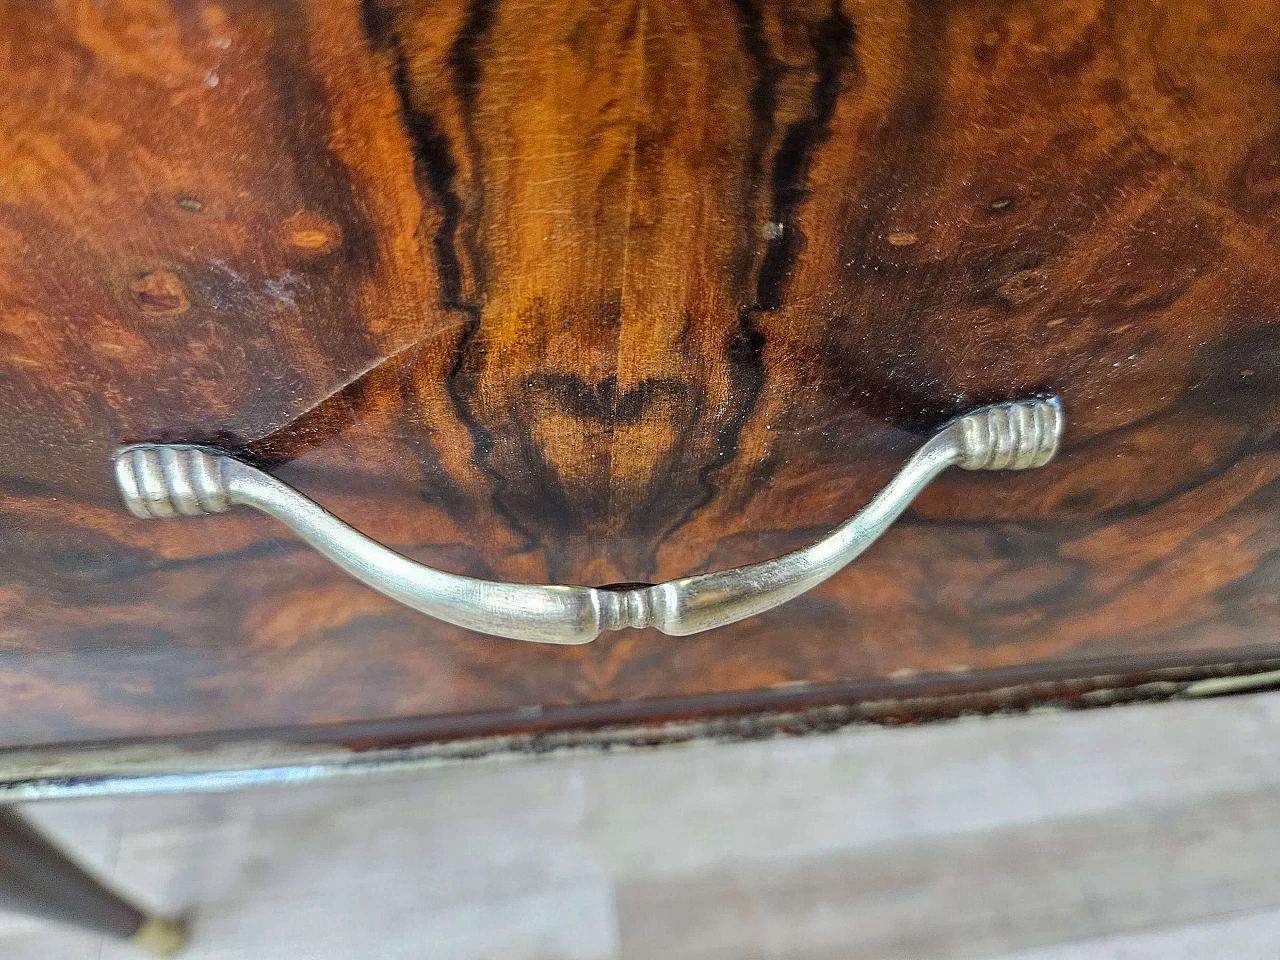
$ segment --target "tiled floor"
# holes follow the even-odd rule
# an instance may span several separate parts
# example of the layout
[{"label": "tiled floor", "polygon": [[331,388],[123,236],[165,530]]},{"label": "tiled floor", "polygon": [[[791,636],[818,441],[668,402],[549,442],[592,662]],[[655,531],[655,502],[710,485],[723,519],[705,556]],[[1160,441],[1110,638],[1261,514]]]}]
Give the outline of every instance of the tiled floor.
[{"label": "tiled floor", "polygon": [[[939,957],[1020,960],[1280,959],[1280,693],[1210,701],[968,722],[914,729],[866,730],[806,739],[452,769],[405,777],[227,794],[48,803],[27,808],[32,817],[139,898],[172,911],[194,910],[196,925],[190,960],[648,960],[934,960]],[[117,960],[129,949],[18,917],[0,917],[2,960]]]}]

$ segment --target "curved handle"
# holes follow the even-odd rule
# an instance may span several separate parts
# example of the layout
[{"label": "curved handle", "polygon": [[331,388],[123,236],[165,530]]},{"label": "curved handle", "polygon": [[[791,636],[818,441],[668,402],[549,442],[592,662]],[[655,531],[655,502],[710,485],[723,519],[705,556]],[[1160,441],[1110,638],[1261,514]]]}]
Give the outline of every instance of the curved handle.
[{"label": "curved handle", "polygon": [[276,518],[348,573],[391,598],[434,617],[474,631],[521,640],[563,644],[588,643],[605,630],[653,626],[666,634],[683,636],[723,626],[778,606],[834,575],[875,541],[938,474],[953,465],[972,470],[1025,469],[1045,465],[1057,451],[1064,421],[1060,403],[1053,397],[983,407],[951,422],[928,440],[864,509],[810,547],[758,564],[646,586],[619,588],[503,583],[450,574],[421,565],[367,538],[288,485],[255,468],[215,450],[187,445],[137,445],[120,449],[115,456],[116,479],[129,511],[139,518],[166,518],[222,512],[237,504],[251,506]]}]

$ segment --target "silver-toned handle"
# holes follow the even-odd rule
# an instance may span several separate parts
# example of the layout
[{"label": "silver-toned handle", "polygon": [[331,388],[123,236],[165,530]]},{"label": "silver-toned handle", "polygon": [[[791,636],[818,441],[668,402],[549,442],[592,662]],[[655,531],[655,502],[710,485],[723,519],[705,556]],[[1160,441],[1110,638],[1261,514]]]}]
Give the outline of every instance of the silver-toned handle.
[{"label": "silver-toned handle", "polygon": [[134,445],[116,452],[116,479],[128,509],[139,518],[167,518],[223,512],[240,503],[273,516],[352,576],[407,606],[453,624],[482,633],[528,641],[564,644],[588,643],[605,630],[652,626],[667,634],[683,636],[723,626],[776,607],[831,577],[870,546],[940,472],[953,465],[972,470],[1025,469],[1045,465],[1058,450],[1063,424],[1062,405],[1053,397],[983,407],[952,421],[927,441],[864,509],[810,547],[758,564],[646,586],[619,589],[495,582],[451,574],[419,564],[366,537],[288,485],[251,466],[215,450],[187,445]]}]

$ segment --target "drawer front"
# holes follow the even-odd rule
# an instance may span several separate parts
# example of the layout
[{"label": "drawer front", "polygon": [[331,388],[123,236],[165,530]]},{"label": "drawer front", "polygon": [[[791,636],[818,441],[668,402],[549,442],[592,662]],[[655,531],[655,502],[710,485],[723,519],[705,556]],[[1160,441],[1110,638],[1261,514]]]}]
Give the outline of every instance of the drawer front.
[{"label": "drawer front", "polygon": [[[0,666],[2,746],[581,706],[608,720],[608,705],[647,699],[767,705],[780,689],[915,690],[909,678],[970,673],[984,681],[1268,655],[1280,626],[1276,428],[1280,425],[1279,96],[1276,4],[921,2],[504,2],[500,0],[165,2],[7,6],[0,109]],[[135,442],[208,444],[257,464],[407,556],[452,572],[499,580],[597,585],[657,581],[764,560],[809,543],[860,508],[940,424],[981,404],[1053,394],[1067,411],[1063,451],[1050,465],[1025,474],[945,473],[870,551],[821,587],[769,613],[690,638],[627,629],[573,649],[503,641],[423,618],[347,577],[270,519],[243,510],[171,524],[140,521],[125,512],[110,472],[114,449]]]}]

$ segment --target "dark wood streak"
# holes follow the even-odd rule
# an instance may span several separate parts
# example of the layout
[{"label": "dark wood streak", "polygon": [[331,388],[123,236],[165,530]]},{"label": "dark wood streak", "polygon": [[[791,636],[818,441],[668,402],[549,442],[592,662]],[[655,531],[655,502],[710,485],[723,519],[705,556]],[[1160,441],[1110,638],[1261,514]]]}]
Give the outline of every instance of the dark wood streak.
[{"label": "dark wood streak", "polygon": [[814,151],[830,136],[829,124],[841,91],[843,76],[853,55],[856,35],[853,25],[840,7],[839,0],[832,0],[831,13],[813,31],[810,39],[816,55],[815,75],[811,94],[812,106],[808,115],[789,126],[775,155],[771,179],[772,222],[782,229],[769,239],[761,262],[757,284],[756,310],[775,310],[781,307],[785,296],[785,283],[804,240],[793,214],[807,196],[807,181]]},{"label": "dark wood streak", "polygon": [[[371,44],[391,55],[401,116],[414,147],[414,167],[429,196],[438,204],[441,216],[432,242],[444,309],[458,312],[465,318],[444,383],[455,414],[471,436],[472,462],[491,484],[491,504],[522,537],[526,549],[534,549],[534,538],[503,504],[504,479],[487,464],[495,441],[470,408],[467,369],[483,361],[482,348],[476,346],[481,317],[478,302],[484,291],[483,255],[479,249],[474,218],[464,226],[464,206],[454,186],[458,168],[453,147],[433,116],[417,104],[408,72],[407,54],[394,24],[395,13],[385,10],[383,0],[361,0],[364,23]],[[481,77],[477,56],[483,33],[493,18],[493,0],[471,0],[463,27],[449,50],[448,63],[454,79],[454,90],[467,115],[474,114],[476,93]],[[467,130],[467,152],[477,186],[474,206],[483,206],[483,181],[478,169],[480,148],[473,131]],[[464,293],[461,247],[470,252],[467,261],[474,291],[468,298]],[[423,477],[423,498],[441,481],[453,485],[433,469]],[[428,439],[418,439],[425,470],[433,462],[434,444]],[[461,498],[452,490],[444,498],[454,505],[453,516],[463,519],[469,514],[457,512]]]},{"label": "dark wood streak", "polygon": [[[511,481],[490,463],[496,440],[474,408],[476,383],[487,358],[485,345],[481,339],[482,309],[480,302],[487,291],[486,254],[479,235],[485,195],[481,144],[474,126],[478,93],[482,80],[480,57],[485,36],[492,24],[498,0],[469,0],[458,34],[449,48],[447,62],[461,111],[465,151],[471,167],[472,215],[463,223],[452,224],[453,243],[466,249],[474,293],[471,302],[461,306],[470,320],[458,342],[455,359],[446,381],[454,411],[471,436],[473,446],[472,461],[489,482],[491,506],[522,539],[522,550],[538,550],[541,538],[521,506],[525,491],[513,491]],[[525,439],[523,446],[535,477],[535,511],[546,511],[557,524],[573,523],[573,500],[557,481],[553,471],[546,469],[536,445]],[[555,570],[552,576],[564,577],[564,571]]]},{"label": "dark wood streak", "polygon": [[757,210],[759,193],[765,183],[765,157],[776,126],[777,90],[781,66],[772,55],[765,35],[762,11],[759,0],[731,0],[736,19],[739,43],[754,71],[754,78],[748,99],[751,122],[743,157],[743,175],[746,187],[740,211],[739,246],[733,255],[731,273],[736,293],[739,286],[746,298],[757,254],[760,248]]},{"label": "dark wood streak", "polygon": [[528,386],[531,396],[546,395],[572,416],[611,424],[615,423],[630,424],[641,422],[649,413],[654,403],[664,398],[679,400],[687,398],[688,388],[682,381],[656,378],[646,381],[619,395],[616,377],[610,377],[595,385],[590,385],[574,374],[538,373],[528,379]]},{"label": "dark wood streak", "polygon": [[479,233],[479,219],[485,205],[485,186],[481,161],[482,147],[475,127],[478,97],[483,80],[483,75],[480,58],[487,33],[493,22],[499,0],[468,0],[461,27],[448,52],[447,61],[453,80],[454,91],[461,108],[466,153],[471,169],[473,215],[459,226],[457,242],[466,250],[477,297],[482,297],[487,288],[486,275],[487,252]]},{"label": "dark wood streak", "polygon": [[448,138],[440,129],[434,117],[415,103],[407,62],[394,22],[395,14],[384,8],[383,0],[362,0],[361,7],[365,27],[370,43],[392,57],[394,83],[400,106],[400,116],[413,146],[414,168],[420,181],[439,206],[442,218],[433,240],[443,308],[454,310],[468,310],[462,295],[462,267],[457,248],[457,235],[462,215],[462,202],[454,187],[457,165]]}]

